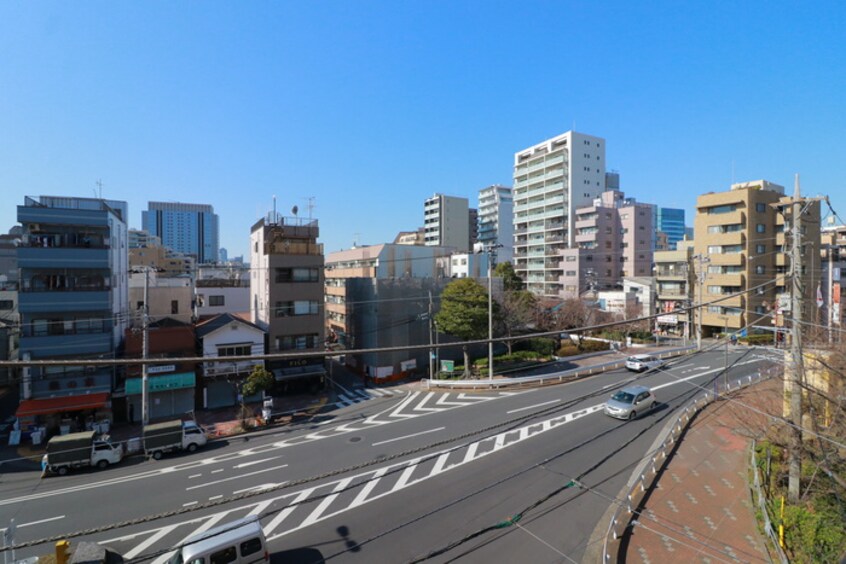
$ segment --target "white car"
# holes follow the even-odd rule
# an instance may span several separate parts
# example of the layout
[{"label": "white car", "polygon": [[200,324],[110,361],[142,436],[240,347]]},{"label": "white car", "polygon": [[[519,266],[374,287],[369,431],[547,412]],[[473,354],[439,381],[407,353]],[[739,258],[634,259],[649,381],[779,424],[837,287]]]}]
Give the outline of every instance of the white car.
[{"label": "white car", "polygon": [[664,361],[654,356],[647,354],[641,354],[628,357],[625,364],[627,369],[638,372],[642,372],[660,367],[664,365]]}]

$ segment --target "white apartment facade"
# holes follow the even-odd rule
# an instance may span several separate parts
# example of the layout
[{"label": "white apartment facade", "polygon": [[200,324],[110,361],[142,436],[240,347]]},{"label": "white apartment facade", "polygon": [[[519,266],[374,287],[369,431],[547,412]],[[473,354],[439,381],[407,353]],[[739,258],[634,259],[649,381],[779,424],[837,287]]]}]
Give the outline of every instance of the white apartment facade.
[{"label": "white apartment facade", "polygon": [[425,200],[424,207],[424,241],[426,246],[445,246],[452,247],[459,251],[468,251],[470,239],[469,218],[470,216],[468,198],[436,194],[432,197]]},{"label": "white apartment facade", "polygon": [[513,214],[514,240],[514,270],[525,280],[528,290],[538,295],[560,297],[563,292],[562,278],[563,272],[561,250],[576,247],[574,223],[575,209],[589,205],[605,190],[605,139],[570,131],[516,153],[514,159]]},{"label": "white apartment facade", "polygon": [[478,241],[486,246],[495,245],[502,245],[497,250],[497,262],[511,262],[513,255],[514,232],[513,223],[513,200],[511,188],[499,185],[493,185],[479,190],[478,225]]}]

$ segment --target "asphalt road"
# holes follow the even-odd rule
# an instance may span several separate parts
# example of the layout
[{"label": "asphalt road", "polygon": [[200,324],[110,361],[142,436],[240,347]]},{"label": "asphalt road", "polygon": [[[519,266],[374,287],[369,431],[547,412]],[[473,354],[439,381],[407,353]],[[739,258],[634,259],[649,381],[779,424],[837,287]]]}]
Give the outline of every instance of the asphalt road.
[{"label": "asphalt road", "polygon": [[[302,424],[268,430],[229,441],[216,441],[203,451],[152,461],[133,458],[104,471],[91,471],[40,480],[36,471],[6,474],[0,482],[0,526],[16,520],[15,544],[178,510],[185,513],[89,535],[83,539],[104,542],[131,559],[165,551],[193,533],[251,514],[260,515],[276,562],[319,562],[329,558],[344,562],[406,562],[521,514],[516,524],[489,530],[432,559],[437,562],[459,558],[466,562],[521,561],[544,562],[581,561],[587,542],[608,507],[615,503],[630,476],[677,407],[723,378],[723,350],[675,359],[667,369],[643,375],[617,370],[567,384],[526,391],[465,393],[410,389],[385,392],[346,388],[332,410]],[[656,410],[628,423],[601,414],[601,405],[613,390],[633,381],[653,387],[661,404]],[[768,365],[762,352],[740,348],[730,353],[729,379],[740,378]],[[52,551],[51,544],[16,551],[16,558]]]}]

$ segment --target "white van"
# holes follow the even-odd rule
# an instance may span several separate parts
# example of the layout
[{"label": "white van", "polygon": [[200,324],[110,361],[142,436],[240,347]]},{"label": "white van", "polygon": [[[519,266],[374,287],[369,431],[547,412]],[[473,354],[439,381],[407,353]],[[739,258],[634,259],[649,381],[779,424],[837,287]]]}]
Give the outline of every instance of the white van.
[{"label": "white van", "polygon": [[225,524],[188,538],[168,560],[168,564],[252,564],[269,562],[269,555],[264,534],[257,516],[253,516]]}]

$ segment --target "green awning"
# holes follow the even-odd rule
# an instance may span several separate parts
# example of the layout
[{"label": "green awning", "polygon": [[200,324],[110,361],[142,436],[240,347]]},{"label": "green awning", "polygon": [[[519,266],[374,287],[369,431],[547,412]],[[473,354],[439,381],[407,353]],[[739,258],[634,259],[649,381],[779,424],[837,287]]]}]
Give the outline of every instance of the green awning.
[{"label": "green awning", "polygon": [[[192,372],[187,372],[183,373],[179,373],[160,375],[148,375],[148,390],[150,393],[181,389],[196,387],[196,375]],[[142,378],[131,378],[126,380],[125,389],[126,395],[140,395],[142,392]]]}]

